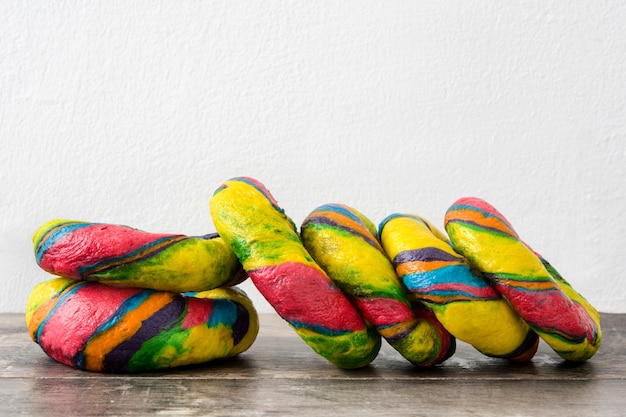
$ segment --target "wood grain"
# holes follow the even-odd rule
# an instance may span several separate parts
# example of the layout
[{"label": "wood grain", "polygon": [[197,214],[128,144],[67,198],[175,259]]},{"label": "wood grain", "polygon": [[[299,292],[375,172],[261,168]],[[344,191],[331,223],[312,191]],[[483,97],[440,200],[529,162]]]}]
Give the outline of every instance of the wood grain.
[{"label": "wood grain", "polygon": [[455,355],[441,366],[423,369],[412,366],[386,344],[374,362],[366,368],[348,371],[336,368],[312,352],[281,319],[274,315],[263,315],[258,339],[250,350],[236,358],[183,369],[134,375],[115,375],[84,372],[54,362],[29,338],[22,315],[0,314],[0,416],[108,416],[297,415],[301,416],[338,415],[448,416],[457,415],[506,416],[556,416],[571,415],[600,416],[621,416],[626,414],[626,355],[624,348],[626,333],[626,315],[602,314],[604,342],[596,356],[586,363],[575,365],[563,361],[543,343],[531,363],[520,364],[486,357],[460,341]]}]

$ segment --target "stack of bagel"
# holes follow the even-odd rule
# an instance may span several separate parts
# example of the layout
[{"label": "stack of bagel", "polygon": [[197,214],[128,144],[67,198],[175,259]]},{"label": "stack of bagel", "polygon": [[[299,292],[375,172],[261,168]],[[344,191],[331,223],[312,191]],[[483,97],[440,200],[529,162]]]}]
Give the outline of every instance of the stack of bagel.
[{"label": "stack of bagel", "polygon": [[600,315],[547,261],[522,241],[506,218],[490,204],[477,198],[460,198],[445,212],[444,233],[420,215],[395,213],[384,219],[378,227],[357,209],[341,204],[325,204],[310,212],[299,229],[261,182],[247,177],[235,177],[219,185],[209,203],[216,234],[197,236],[149,233],[125,226],[56,219],[41,226],[33,238],[37,264],[56,277],[36,285],[28,301],[26,319],[31,337],[52,358],[71,367],[100,372],[139,372],[201,363],[237,355],[252,346],[259,329],[258,316],[250,299],[236,285],[249,278],[276,311],[315,352],[340,368],[361,368],[376,358],[383,339],[412,364],[425,367],[440,364],[454,354],[457,339],[469,343],[484,355],[516,361],[530,361],[541,338],[566,361],[585,361],[593,356],[601,344]]}]

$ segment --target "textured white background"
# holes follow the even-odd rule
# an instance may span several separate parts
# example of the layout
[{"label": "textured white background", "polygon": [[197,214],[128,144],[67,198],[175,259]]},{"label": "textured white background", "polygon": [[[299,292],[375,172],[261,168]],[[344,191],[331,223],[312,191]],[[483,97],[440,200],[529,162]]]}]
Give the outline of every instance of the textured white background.
[{"label": "textured white background", "polygon": [[[317,205],[336,201],[354,206],[377,223],[392,212],[419,212],[441,227],[444,212],[455,199],[469,194],[485,198],[509,218],[523,238],[546,257],[584,295],[603,312],[626,312],[626,268],[624,263],[626,128],[626,2],[616,1],[301,2],[155,1],[36,2],[7,0],[0,3],[0,281],[2,285],[0,312],[22,312],[31,287],[49,276],[35,265],[30,238],[40,224],[55,217],[125,224],[149,231],[202,234],[214,231],[207,203],[220,182],[238,175],[254,176],[266,185],[297,224]],[[249,283],[244,286],[262,312],[272,311]]]}]

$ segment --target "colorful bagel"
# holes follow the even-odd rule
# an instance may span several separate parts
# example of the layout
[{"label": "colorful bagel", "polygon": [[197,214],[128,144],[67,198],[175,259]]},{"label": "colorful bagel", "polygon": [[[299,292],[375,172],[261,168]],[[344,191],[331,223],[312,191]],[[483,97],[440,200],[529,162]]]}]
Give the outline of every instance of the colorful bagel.
[{"label": "colorful bagel", "polygon": [[394,214],[381,221],[379,235],[384,249],[393,262],[396,272],[412,295],[431,309],[446,329],[460,340],[470,344],[485,355],[519,361],[530,360],[538,348],[538,337],[501,296],[486,280],[474,274],[462,256],[456,253],[447,242],[446,236],[426,220],[418,216],[402,214]]},{"label": "colorful bagel", "polygon": [[53,220],[41,226],[34,235],[33,240],[36,259],[41,268],[54,275],[121,286],[146,288],[173,292],[202,291],[237,283],[246,278],[241,266],[229,245],[216,235],[197,237],[169,234],[154,234],[119,225],[62,220]]},{"label": "colorful bagel", "polygon": [[67,278],[56,278],[36,285],[28,300],[26,320],[31,337],[54,360],[70,366],[95,372],[131,373],[204,363],[215,359],[231,357],[248,349],[254,341],[258,331],[258,318],[251,302],[241,291],[231,288],[208,291],[189,296],[145,289],[112,286]]},{"label": "colorful bagel", "polygon": [[305,219],[301,227],[301,237],[304,245],[317,263],[343,292],[351,298],[360,311],[365,320],[374,325],[380,334],[404,357],[416,366],[431,366],[442,362],[453,354],[455,349],[455,339],[439,324],[434,316],[424,318],[416,316],[394,269],[375,236],[376,230],[371,221],[355,209],[339,204],[328,204],[317,208]]},{"label": "colorful bagel", "polygon": [[555,269],[539,256],[522,241],[506,218],[487,202],[477,198],[468,197],[459,199],[447,210],[445,218],[445,228],[455,249],[465,257],[473,267],[480,271],[505,298],[534,331],[564,359],[572,361],[585,361],[594,355],[601,343],[600,317],[597,311],[561,277]]},{"label": "colorful bagel", "polygon": [[373,327],[364,321],[357,310],[314,261],[301,243],[293,222],[284,212],[266,188],[259,182],[250,178],[238,177],[227,181],[215,191],[210,203],[211,214],[218,233],[229,243],[256,287],[280,315],[313,350],[335,365],[345,368],[355,368],[365,366],[375,358],[380,348],[380,337]]}]

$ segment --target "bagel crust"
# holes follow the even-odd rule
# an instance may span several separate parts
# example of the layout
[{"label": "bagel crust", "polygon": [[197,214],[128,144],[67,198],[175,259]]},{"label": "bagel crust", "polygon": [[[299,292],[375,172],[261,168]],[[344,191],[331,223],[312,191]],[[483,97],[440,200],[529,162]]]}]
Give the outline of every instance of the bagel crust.
[{"label": "bagel crust", "polygon": [[231,246],[251,280],[280,316],[288,322],[302,339],[316,352],[339,367],[354,368],[365,366],[376,357],[381,344],[380,337],[373,327],[365,322],[358,311],[315,262],[303,246],[292,220],[286,215],[266,188],[259,182],[251,178],[239,177],[227,181],[217,189],[210,202],[211,214],[217,231]]},{"label": "bagel crust", "polygon": [[195,237],[181,235],[150,233],[120,225],[64,220],[53,220],[41,226],[34,235],[33,239],[36,261],[41,268],[52,274],[70,278],[99,282],[118,286],[137,287],[174,292],[203,291],[239,283],[246,278],[240,264],[228,244],[215,234]]},{"label": "bagel crust", "polygon": [[97,372],[132,373],[203,363],[216,359],[234,356],[248,349],[254,341],[258,332],[258,317],[249,299],[239,290],[232,288],[219,289],[191,295],[183,295],[146,289],[118,287],[66,278],[55,278],[36,285],[28,300],[26,321],[32,339],[52,358],[71,367]]},{"label": "bagel crust", "polygon": [[538,335],[558,354],[566,360],[575,361],[584,361],[592,357],[600,346],[602,337],[599,314],[593,306],[571,287],[569,283],[544,259],[523,242],[505,217],[486,201],[473,197],[467,197],[458,200],[447,210],[445,218],[445,227],[454,248],[466,258],[471,265],[482,273]]}]

